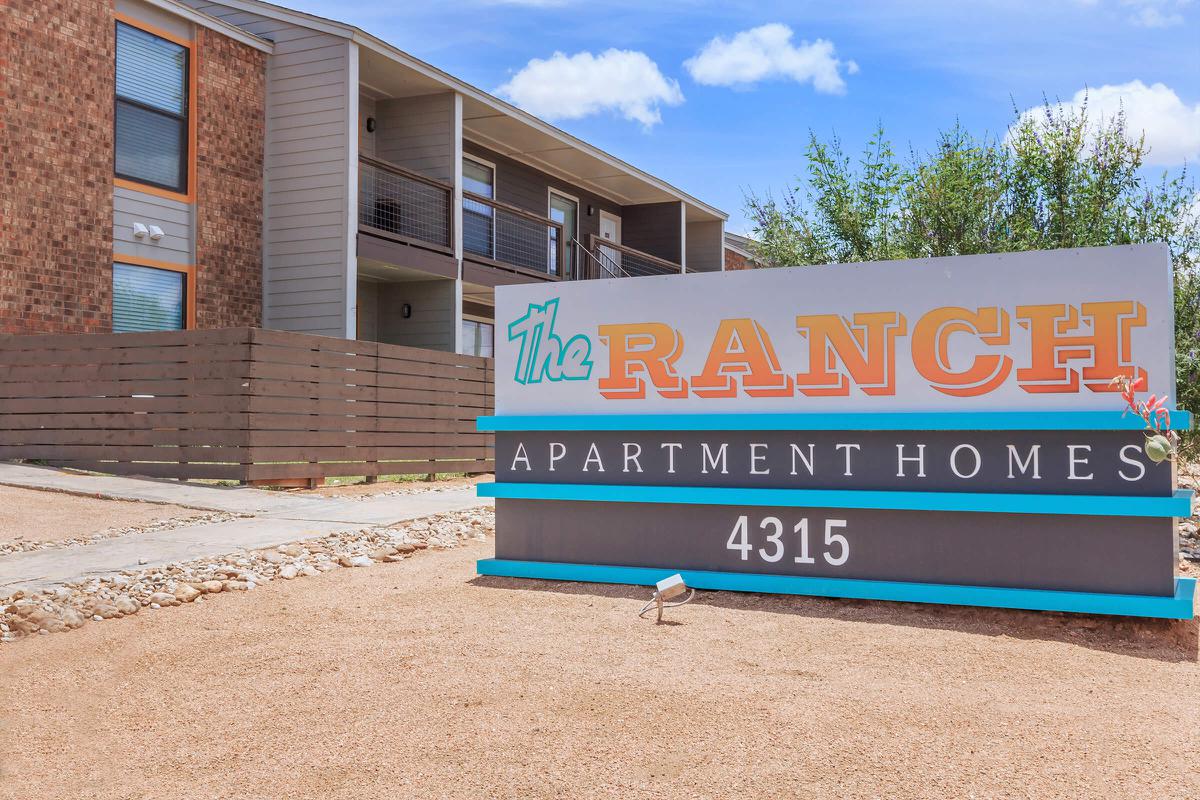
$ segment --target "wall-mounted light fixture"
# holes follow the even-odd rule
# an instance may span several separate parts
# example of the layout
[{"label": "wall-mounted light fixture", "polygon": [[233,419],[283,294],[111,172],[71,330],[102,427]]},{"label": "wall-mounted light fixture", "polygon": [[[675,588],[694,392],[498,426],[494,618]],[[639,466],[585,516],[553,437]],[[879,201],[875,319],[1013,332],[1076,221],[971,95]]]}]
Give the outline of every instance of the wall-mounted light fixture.
[{"label": "wall-mounted light fixture", "polygon": [[412,312],[412,308],[409,303],[403,303],[401,309],[402,318],[407,319],[411,318]]},{"label": "wall-mounted light fixture", "polygon": [[372,133],[376,130],[376,121],[374,117],[367,117],[365,124],[366,130],[367,132]]},{"label": "wall-mounted light fixture", "polygon": [[592,205],[588,204],[586,208],[586,215],[590,217],[593,216],[593,212],[594,210]]}]

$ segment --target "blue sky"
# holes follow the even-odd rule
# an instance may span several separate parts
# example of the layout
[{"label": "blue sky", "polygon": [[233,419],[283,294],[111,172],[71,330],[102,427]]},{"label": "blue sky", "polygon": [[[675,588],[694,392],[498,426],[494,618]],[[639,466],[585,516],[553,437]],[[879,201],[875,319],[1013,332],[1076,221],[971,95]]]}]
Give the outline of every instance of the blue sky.
[{"label": "blue sky", "polygon": [[[1154,149],[1152,172],[1172,171],[1200,157],[1200,4],[1185,0],[929,0],[844,2],[577,2],[573,0],[498,0],[383,4],[361,0],[284,0],[286,5],[356,25],[462,79],[524,105],[564,129],[730,213],[730,231],[749,232],[743,210],[744,191],[777,191],[805,170],[803,147],[810,129],[823,136],[836,132],[853,152],[882,121],[898,151],[930,146],[938,130],[960,120],[972,131],[1002,133],[1013,119],[1013,103],[1023,110],[1039,103],[1043,96],[1070,103],[1086,86],[1104,109],[1123,105]],[[543,79],[574,72],[570,82]]]}]

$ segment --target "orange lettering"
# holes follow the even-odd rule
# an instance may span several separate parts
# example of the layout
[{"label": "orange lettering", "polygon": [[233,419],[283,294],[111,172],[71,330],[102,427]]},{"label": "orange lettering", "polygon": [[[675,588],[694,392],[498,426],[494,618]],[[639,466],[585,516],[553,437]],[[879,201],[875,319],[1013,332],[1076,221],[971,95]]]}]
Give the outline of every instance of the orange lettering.
[{"label": "orange lettering", "polygon": [[753,397],[787,397],[794,393],[793,379],[781,370],[777,356],[768,335],[761,325],[751,319],[734,319],[721,321],[702,372],[691,379],[693,394],[703,397],[736,397],[738,391],[737,376],[741,375],[741,384],[746,395]]},{"label": "orange lettering", "polygon": [[[1084,303],[1078,308],[1062,304],[1018,306],[1015,313],[1021,326],[1030,331],[1031,349],[1031,366],[1016,370],[1017,380],[1022,389],[1031,393],[1074,393],[1079,391],[1081,372],[1083,384],[1093,392],[1120,391],[1109,383],[1115,376],[1146,377],[1146,372],[1132,363],[1132,328],[1146,326],[1146,310],[1143,304],[1133,301]],[[1086,359],[1091,361],[1079,371],[1067,367],[1068,361]],[[1081,328],[1080,318],[1090,321],[1090,333],[1070,333]]]},{"label": "orange lettering", "polygon": [[[851,378],[867,395],[895,395],[895,338],[906,333],[906,319],[898,312],[855,313],[853,325],[840,315],[814,315],[796,317],[797,330],[809,339],[809,372],[797,374],[796,383],[802,393],[808,396],[848,396]],[[848,375],[838,370],[838,360],[843,365]]]},{"label": "orange lettering", "polygon": [[986,394],[1001,385],[1009,376],[1014,362],[1009,356],[989,355],[978,355],[968,369],[956,372],[951,366],[949,352],[949,341],[953,333],[962,332],[977,336],[983,342],[990,345],[1007,345],[1010,341],[1010,322],[1008,313],[996,307],[979,308],[974,313],[963,307],[943,307],[927,312],[917,323],[912,332],[912,352],[914,365],[919,373],[930,382],[933,389],[948,395],[966,397]]},{"label": "orange lettering", "polygon": [[610,399],[644,399],[646,395],[646,381],[637,374],[644,373],[661,396],[668,398],[686,398],[688,391],[687,382],[676,374],[674,366],[683,349],[683,340],[678,331],[663,323],[637,323],[629,324],[599,325],[598,329],[599,337],[609,347],[609,375],[598,380],[599,394]]}]

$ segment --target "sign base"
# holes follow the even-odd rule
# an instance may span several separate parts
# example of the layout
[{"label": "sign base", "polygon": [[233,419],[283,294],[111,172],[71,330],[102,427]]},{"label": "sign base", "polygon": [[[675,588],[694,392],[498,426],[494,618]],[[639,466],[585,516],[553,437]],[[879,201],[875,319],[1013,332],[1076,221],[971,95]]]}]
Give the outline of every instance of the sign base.
[{"label": "sign base", "polygon": [[651,586],[668,575],[679,572],[688,586],[697,589],[752,592],[1049,611],[1173,619],[1193,619],[1196,578],[1181,577],[1175,578],[1175,594],[1170,597],[1095,593],[829,578],[596,565],[495,559],[483,559],[476,562],[479,575],[536,579]]}]

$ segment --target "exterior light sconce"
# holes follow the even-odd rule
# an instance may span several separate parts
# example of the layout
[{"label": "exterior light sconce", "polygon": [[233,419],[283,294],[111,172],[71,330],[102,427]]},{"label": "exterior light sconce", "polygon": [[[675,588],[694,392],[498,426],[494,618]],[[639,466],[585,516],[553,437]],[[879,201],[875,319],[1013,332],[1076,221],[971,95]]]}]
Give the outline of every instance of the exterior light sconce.
[{"label": "exterior light sconce", "polygon": [[412,312],[412,308],[410,304],[404,303],[401,308],[401,312],[402,318],[407,319],[411,318]]},{"label": "exterior light sconce", "polygon": [[589,204],[588,204],[586,208],[586,215],[590,217],[593,216],[594,208],[593,210],[593,205]]},{"label": "exterior light sconce", "polygon": [[368,133],[373,133],[376,129],[376,119],[373,117],[367,117],[365,123],[365,128]]}]

